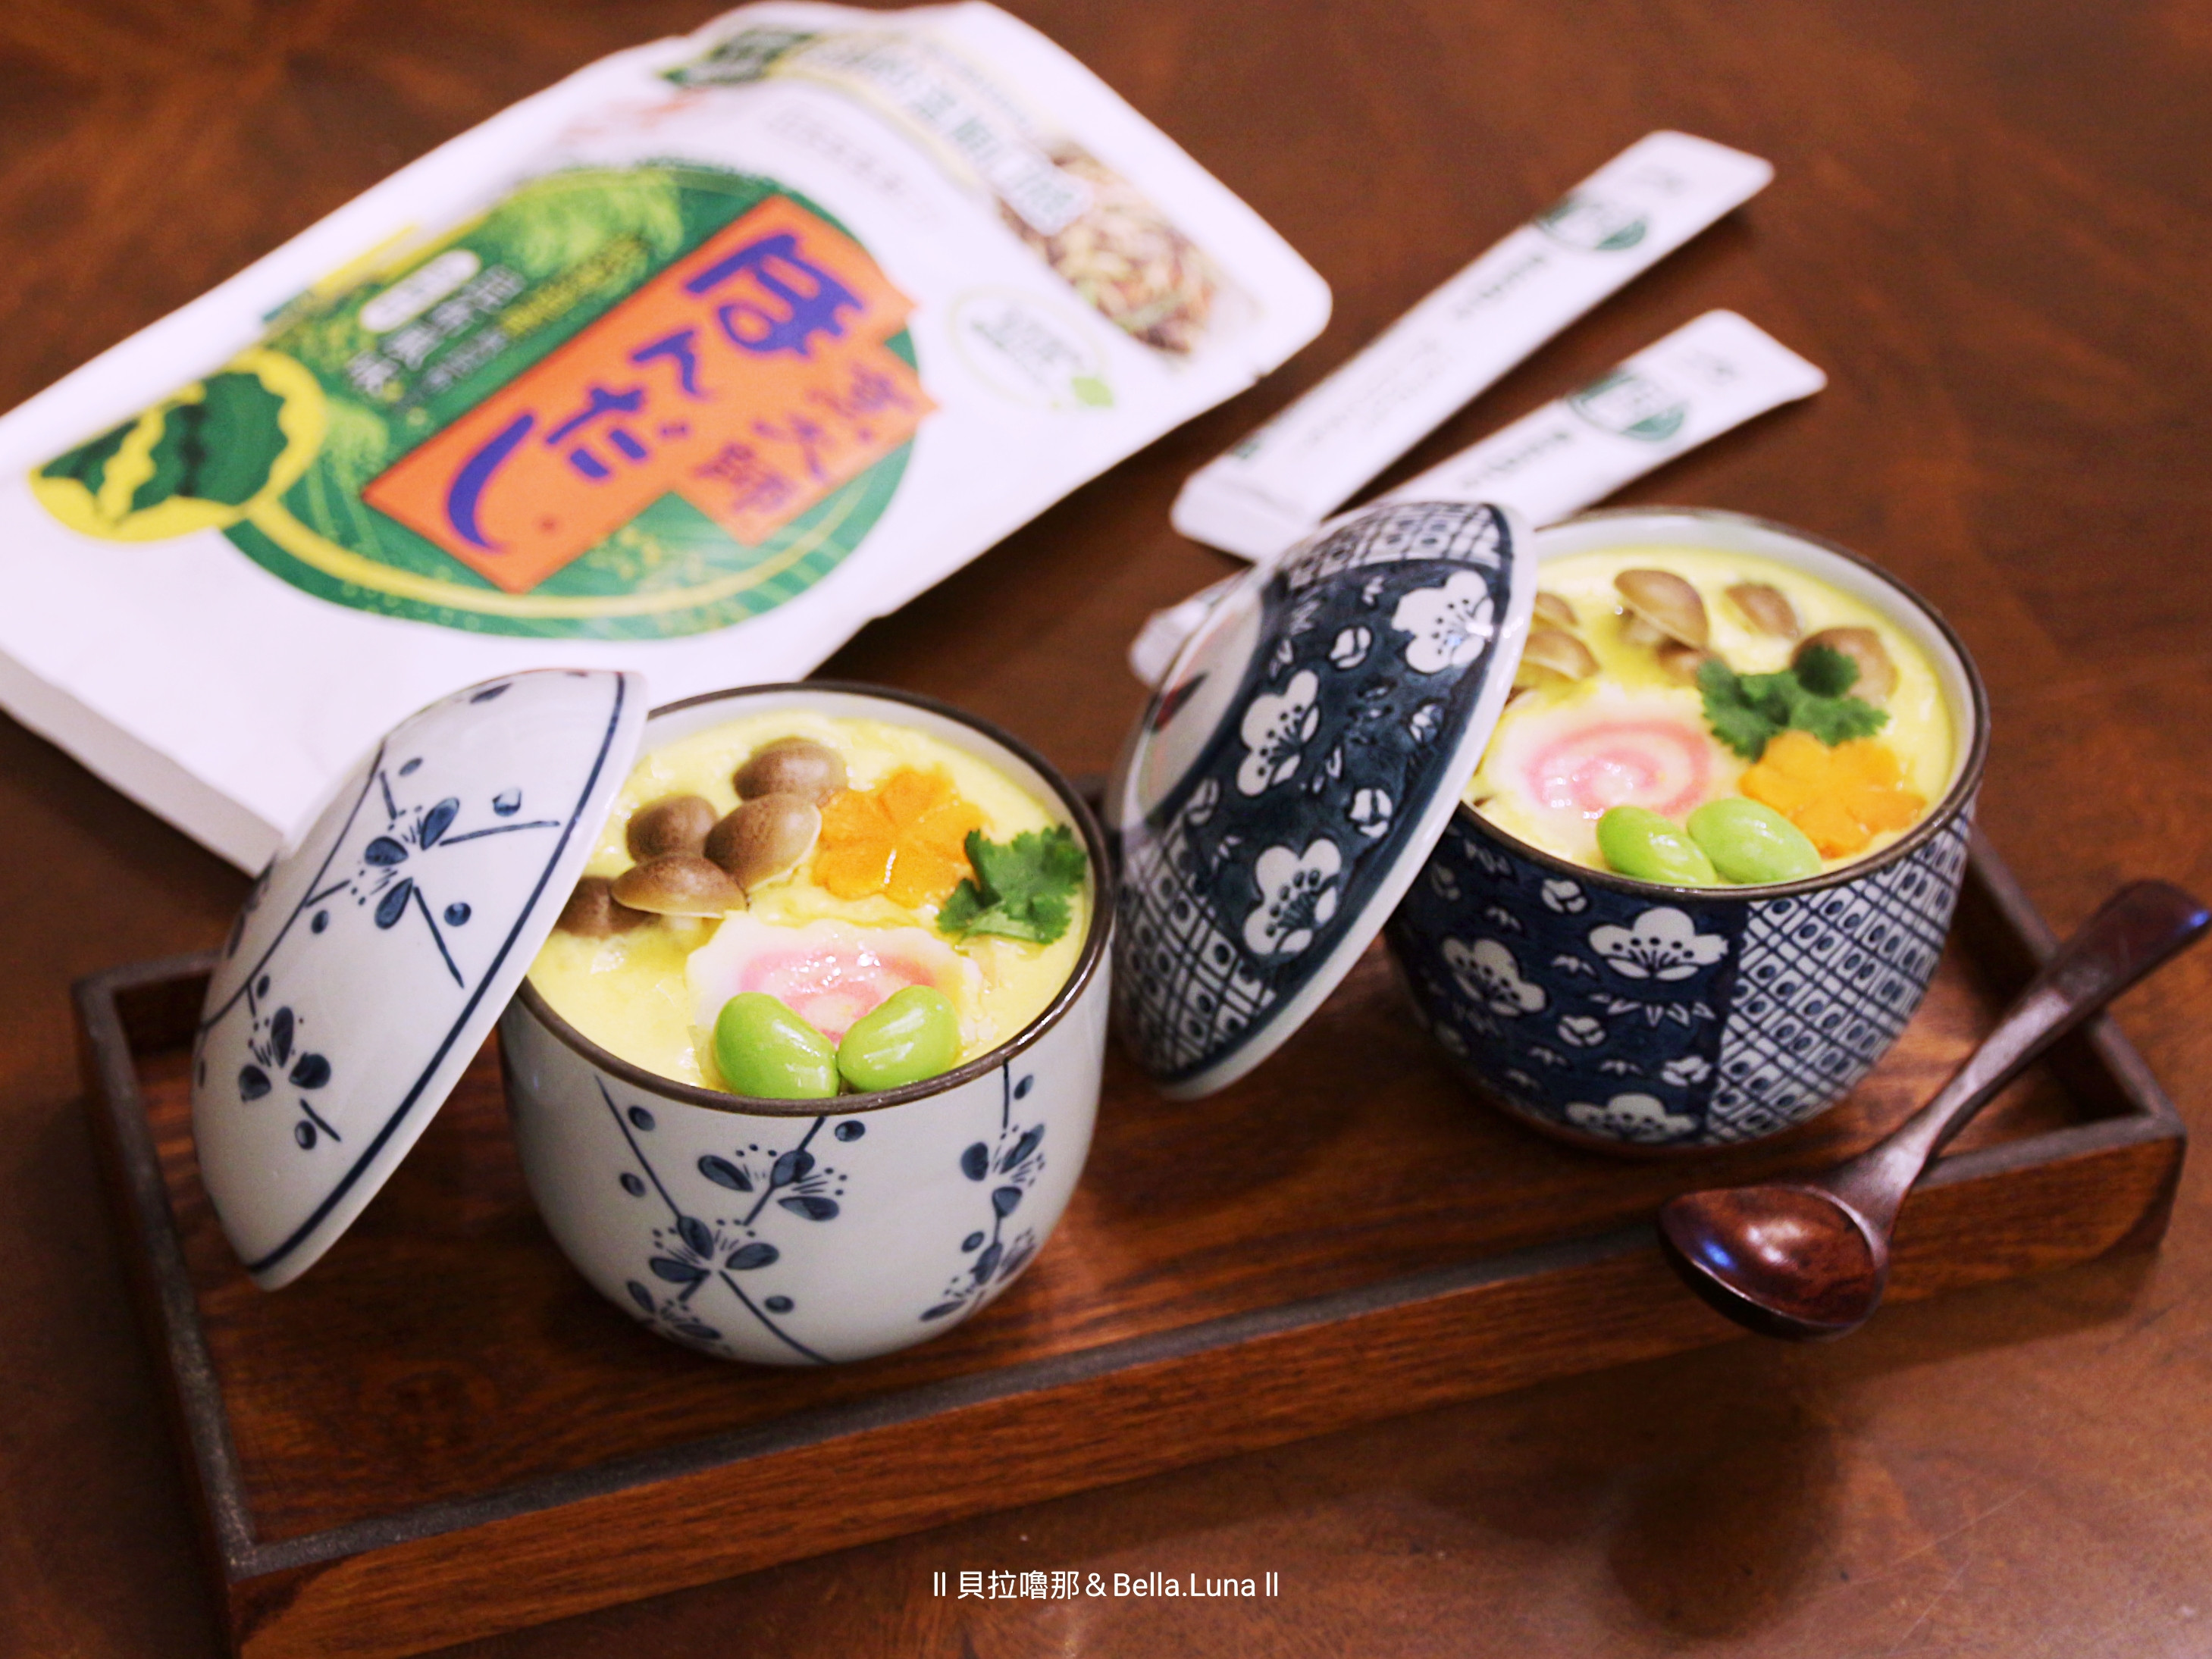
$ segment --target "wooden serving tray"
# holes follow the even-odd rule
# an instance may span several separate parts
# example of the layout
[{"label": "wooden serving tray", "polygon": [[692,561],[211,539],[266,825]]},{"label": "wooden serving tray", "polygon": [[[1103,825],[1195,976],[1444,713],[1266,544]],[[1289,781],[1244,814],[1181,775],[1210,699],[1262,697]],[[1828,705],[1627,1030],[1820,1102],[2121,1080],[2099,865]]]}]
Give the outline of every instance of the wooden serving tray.
[{"label": "wooden serving tray", "polygon": [[[1736,1334],[1677,1284],[1654,1245],[1650,1218],[1673,1192],[1821,1164],[1863,1144],[1929,1094],[2050,945],[2050,933],[1987,847],[1978,843],[1954,938],[1927,1002],[1890,1058],[1844,1106],[1780,1141],[1674,1162],[1628,1162],[1553,1144],[1471,1101],[1432,1056],[1375,951],[1306,1030],[1243,1085],[1196,1106],[1164,1103],[1116,1056],[1088,1170],[1062,1224],[1028,1275],[986,1314],[918,1349],[831,1370],[749,1368],[699,1358],[649,1334],[592,1292],[557,1254],[522,1188],[489,1048],[386,1191],[302,1283],[274,1295],[254,1290],[227,1249],[198,1178],[189,1131],[187,1053],[209,959],[173,959],[109,971],[77,986],[86,1080],[148,1332],[173,1404],[216,1589],[236,1650],[252,1656],[407,1654],[1000,1509]],[[1905,1299],[2066,1265],[2160,1238],[2185,1152],[2184,1126],[2124,1036],[2100,1019],[1988,1110],[1905,1208],[1890,1295]]]}]

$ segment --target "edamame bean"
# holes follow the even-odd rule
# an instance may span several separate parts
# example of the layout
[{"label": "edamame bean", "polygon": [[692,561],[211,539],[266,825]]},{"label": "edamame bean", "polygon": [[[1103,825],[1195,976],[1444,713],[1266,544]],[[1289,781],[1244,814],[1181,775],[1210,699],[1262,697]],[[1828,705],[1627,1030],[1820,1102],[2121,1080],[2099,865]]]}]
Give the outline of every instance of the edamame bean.
[{"label": "edamame bean", "polygon": [[1746,798],[1727,798],[1711,800],[1689,814],[1687,832],[1720,873],[1731,882],[1749,884],[1787,881],[1819,874],[1823,866],[1819,852],[1802,831],[1771,807]]},{"label": "edamame bean", "polygon": [[1719,884],[1714,866],[1705,851],[1669,819],[1649,808],[1619,805],[1606,811],[1598,822],[1596,833],[1600,850],[1608,868],[1632,878],[1674,885],[1710,886]]},{"label": "edamame bean", "polygon": [[854,1089],[863,1091],[884,1090],[933,1077],[951,1069],[957,1058],[961,1044],[958,1016],[951,1000],[933,988],[915,985],[897,991],[848,1030],[836,1051],[837,1069]]},{"label": "edamame bean", "polygon": [[773,995],[751,991],[731,998],[718,1014],[714,1032],[714,1051],[726,1088],[737,1094],[767,1099],[806,1099],[832,1097],[838,1093],[836,1053],[826,1037]]}]

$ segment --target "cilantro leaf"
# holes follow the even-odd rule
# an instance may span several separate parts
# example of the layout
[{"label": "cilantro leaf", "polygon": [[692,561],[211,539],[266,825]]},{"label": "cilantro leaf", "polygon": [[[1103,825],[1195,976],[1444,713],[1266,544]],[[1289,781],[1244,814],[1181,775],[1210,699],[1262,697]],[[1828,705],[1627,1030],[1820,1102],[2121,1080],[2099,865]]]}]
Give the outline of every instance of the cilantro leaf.
[{"label": "cilantro leaf", "polygon": [[1819,696],[1807,692],[1799,697],[1790,724],[1811,733],[1830,747],[1851,739],[1871,736],[1887,722],[1888,714],[1860,699],[1848,696]]},{"label": "cilantro leaf", "polygon": [[957,937],[963,936],[971,930],[986,908],[986,904],[973,880],[963,878],[940,908],[936,925],[941,933]]},{"label": "cilantro leaf", "polygon": [[1742,676],[1739,682],[1743,698],[1778,730],[1788,726],[1801,689],[1793,673],[1786,669],[1775,673]]},{"label": "cilantro leaf", "polygon": [[1793,665],[1799,680],[1806,690],[1824,697],[1840,697],[1847,694],[1860,675],[1857,665],[1848,654],[1830,646],[1816,644],[1807,646],[1798,653]]},{"label": "cilantro leaf", "polygon": [[964,843],[975,877],[963,880],[940,908],[937,925],[941,933],[962,938],[980,933],[1050,945],[1064,935],[1070,923],[1072,896],[1079,890],[1088,861],[1070,829],[1063,825],[1042,831],[1024,831],[1006,844],[990,842],[978,831],[970,832]]},{"label": "cilantro leaf", "polygon": [[1743,679],[1717,658],[1708,658],[1699,667],[1697,678],[1709,726],[1718,741],[1747,760],[1757,760],[1782,723],[1770,718],[1747,689]]},{"label": "cilantro leaf", "polygon": [[1873,734],[1887,723],[1887,714],[1859,698],[1815,689],[1818,685],[1849,687],[1856,675],[1856,665],[1841,653],[1820,646],[1807,652],[1803,665],[1769,674],[1739,676],[1715,658],[1700,665],[1698,680],[1707,721],[1717,739],[1747,760],[1758,761],[1772,737],[1785,727],[1804,730],[1828,746]]}]

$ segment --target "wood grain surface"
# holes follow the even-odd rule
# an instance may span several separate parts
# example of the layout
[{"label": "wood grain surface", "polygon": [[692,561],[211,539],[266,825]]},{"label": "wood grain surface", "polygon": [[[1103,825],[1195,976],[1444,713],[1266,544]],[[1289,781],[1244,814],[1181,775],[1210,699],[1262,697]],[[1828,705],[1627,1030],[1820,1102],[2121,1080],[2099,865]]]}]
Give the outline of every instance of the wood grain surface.
[{"label": "wood grain surface", "polygon": [[[2199,0],[1910,4],[1904,0],[1595,0],[1572,8],[1449,0],[1160,5],[1018,3],[1257,208],[1322,270],[1337,295],[1328,333],[1273,380],[1097,481],[842,653],[830,670],[941,695],[1019,731],[1071,771],[1103,768],[1141,699],[1119,655],[1142,616],[1229,568],[1165,525],[1181,477],[1335,362],[1504,229],[1645,130],[1674,125],[1771,157],[1778,181],[1753,204],[1533,359],[1403,464],[1422,467],[1715,305],[1735,307],[1828,369],[1830,389],[1635,486],[1629,496],[1759,512],[1842,540],[1896,568],[1960,626],[1990,682],[1996,737],[1981,817],[2042,908],[2063,927],[2132,874],[2212,885],[2212,588],[2203,552],[2212,512],[2212,7]],[[2212,1176],[2201,1159],[2183,1182],[2165,1251],[1885,1312],[1847,1343],[1814,1350],[1735,1343],[1005,1513],[484,1643],[485,1656],[734,1650],[786,1656],[1269,1653],[2198,1655],[2212,1645]],[[406,160],[597,54],[709,15],[698,1],[495,7],[478,0],[9,0],[0,23],[0,404],[11,404],[216,282]],[[65,987],[79,973],[218,939],[245,882],[33,739],[0,723],[5,999],[0,1042],[0,1653],[187,1656],[216,1650],[188,1518],[77,1109]],[[1273,1601],[964,1601],[931,1595],[935,1571],[1280,1576]],[[2189,959],[2122,1004],[2124,1024],[2194,1122],[2212,1109],[2210,957]],[[1255,1158],[1295,1155],[1289,1134],[1237,1149]],[[1209,1172],[1176,1169],[1195,1204]]]},{"label": "wood grain surface", "polygon": [[[1538,1138],[1468,1103],[1420,1042],[1376,947],[1267,1078],[1256,1073],[1196,1111],[1161,1100],[1127,1063],[1110,1066],[1084,1185],[1034,1270],[986,1314],[922,1347],[834,1370],[730,1371],[663,1344],[586,1289],[548,1238],[520,1180],[489,1044],[380,1200],[318,1267],[313,1296],[257,1291],[219,1235],[190,1138],[189,1046],[211,955],[130,964],[78,986],[91,1115],[145,1329],[175,1413],[221,1603],[241,1659],[394,1658],[926,1528],[1740,1335],[1671,1281],[1650,1220],[1667,1194],[1822,1168],[1894,1127],[1987,1030],[2051,941],[1988,847],[1978,844],[1950,947],[1913,1024],[1850,1098],[1798,1133],[1723,1153],[1625,1161]],[[2181,1122],[2111,1022],[2100,1020],[1996,1101],[1916,1193],[1899,1231],[1890,1297],[1905,1302],[2156,1245],[2182,1164]],[[1289,1155],[1249,1156],[1261,1133]]]}]

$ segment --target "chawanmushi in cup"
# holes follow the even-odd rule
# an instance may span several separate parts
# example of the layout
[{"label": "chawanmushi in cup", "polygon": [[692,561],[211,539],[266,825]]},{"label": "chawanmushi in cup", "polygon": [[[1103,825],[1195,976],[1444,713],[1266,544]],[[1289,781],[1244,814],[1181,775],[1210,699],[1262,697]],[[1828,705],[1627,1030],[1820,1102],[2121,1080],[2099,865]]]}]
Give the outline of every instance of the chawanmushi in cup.
[{"label": "chawanmushi in cup", "polygon": [[1957,740],[1943,690],[1929,656],[1881,610],[1805,571],[1759,555],[1693,547],[1636,546],[1580,553],[1546,563],[1515,698],[1504,714],[1467,799],[1484,818],[1532,846],[1586,866],[1652,882],[1689,885],[1747,884],[1805,878],[1882,851],[1920,820],[1948,785]]},{"label": "chawanmushi in cup", "polygon": [[758,1098],[810,1099],[918,1083],[984,1054],[1041,1015],[1074,970],[1086,928],[1086,854],[1070,827],[1034,794],[979,756],[923,731],[874,719],[793,709],[749,714],[689,735],[641,758],[622,789],[583,878],[532,969],[531,983],[574,1030],[607,1050],[663,1078]]},{"label": "chawanmushi in cup", "polygon": [[951,708],[895,692],[818,684],[738,689],[656,710],[562,909],[499,1028],[517,1153],[548,1231],[579,1270],[614,1304],[670,1340],[719,1357],[783,1364],[856,1359],[940,1335],[991,1303],[1025,1270],[1061,1218],[1086,1158],[1098,1099],[1107,1023],[1112,883],[1095,820],[1061,777],[1012,738]]},{"label": "chawanmushi in cup", "polygon": [[1987,747],[1986,701],[1963,645],[1918,596],[1854,554],[1779,526],[1722,512],[1656,508],[1591,514],[1538,532],[1532,624],[1508,702],[1460,808],[1384,932],[1421,1018],[1451,1063],[1485,1097],[1550,1133],[1611,1148],[1693,1149],[1759,1139],[1799,1124],[1842,1098],[1902,1032],[1935,973],[1965,867],[1972,808]]}]

